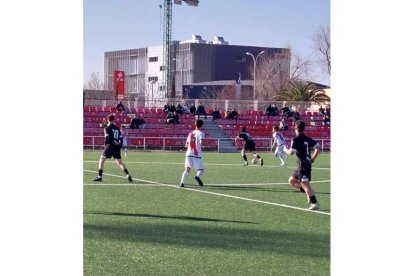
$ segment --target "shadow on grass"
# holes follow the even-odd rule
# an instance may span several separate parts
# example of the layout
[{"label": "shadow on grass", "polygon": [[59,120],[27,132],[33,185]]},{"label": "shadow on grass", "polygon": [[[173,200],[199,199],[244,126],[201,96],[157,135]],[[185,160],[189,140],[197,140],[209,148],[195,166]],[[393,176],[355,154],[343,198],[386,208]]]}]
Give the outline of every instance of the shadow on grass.
[{"label": "shadow on grass", "polygon": [[256,224],[258,223],[245,221],[226,220],[207,218],[198,217],[186,216],[167,216],[148,214],[137,214],[125,213],[117,212],[95,211],[84,211],[84,214],[95,215],[103,215],[122,216],[137,217],[148,218],[152,218],[171,219],[188,220],[193,221],[197,221],[218,222],[224,222],[239,223]]},{"label": "shadow on grass", "polygon": [[[208,189],[227,190],[243,190],[260,191],[279,192],[283,192],[302,193],[298,190],[295,190],[291,188],[270,188],[266,187],[246,186],[236,186],[216,185],[205,185],[207,186],[203,186]],[[328,192],[315,192],[318,194],[331,194]]]},{"label": "shadow on grass", "polygon": [[155,223],[141,220],[130,222],[117,222],[102,224],[84,223],[84,240],[99,240],[104,243],[107,240],[113,240],[123,242],[129,242],[172,245],[179,247],[187,247],[214,248],[228,250],[237,250],[261,252],[273,252],[276,254],[329,258],[330,254],[330,238],[329,233],[316,233],[302,232],[250,229],[245,229],[233,227],[223,227],[219,225],[207,225],[203,226],[195,225],[171,224]]}]

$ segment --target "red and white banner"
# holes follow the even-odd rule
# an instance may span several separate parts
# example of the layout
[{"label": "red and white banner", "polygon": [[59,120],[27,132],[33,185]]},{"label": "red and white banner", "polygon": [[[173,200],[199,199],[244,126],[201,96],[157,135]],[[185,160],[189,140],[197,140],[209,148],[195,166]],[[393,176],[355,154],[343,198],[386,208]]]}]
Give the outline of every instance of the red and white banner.
[{"label": "red and white banner", "polygon": [[125,71],[114,71],[113,78],[113,86],[114,98],[117,100],[122,100],[124,96],[125,82]]}]

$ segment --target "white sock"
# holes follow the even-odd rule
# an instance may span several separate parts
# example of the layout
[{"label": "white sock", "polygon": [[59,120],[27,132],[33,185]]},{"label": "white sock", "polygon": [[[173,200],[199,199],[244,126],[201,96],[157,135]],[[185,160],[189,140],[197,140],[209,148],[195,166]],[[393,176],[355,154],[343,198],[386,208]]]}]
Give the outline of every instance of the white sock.
[{"label": "white sock", "polygon": [[280,161],[281,159],[281,164],[284,164],[284,162],[283,158],[279,157]]},{"label": "white sock", "polygon": [[204,171],[202,170],[198,170],[197,175],[200,179],[204,173]]},{"label": "white sock", "polygon": [[188,174],[188,172],[186,171],[184,171],[181,178],[181,183],[185,184]]}]

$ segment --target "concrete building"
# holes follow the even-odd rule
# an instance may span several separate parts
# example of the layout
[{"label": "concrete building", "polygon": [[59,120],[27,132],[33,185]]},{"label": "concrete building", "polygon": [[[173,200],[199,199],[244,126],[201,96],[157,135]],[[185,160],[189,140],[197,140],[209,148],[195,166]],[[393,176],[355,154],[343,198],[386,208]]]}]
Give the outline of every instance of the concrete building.
[{"label": "concrete building", "polygon": [[212,41],[203,40],[200,35],[193,35],[192,39],[180,42],[174,41],[172,47],[171,77],[172,81],[172,90],[170,95],[166,95],[163,83],[163,59],[162,46],[150,46],[146,48],[113,51],[104,53],[104,78],[105,88],[110,90],[113,86],[113,72],[117,70],[125,71],[126,79],[125,94],[145,101],[158,100],[169,98],[185,98],[182,92],[184,85],[203,83],[222,81],[232,81],[236,87],[237,80],[243,85],[247,85],[252,88],[254,82],[246,80],[254,80],[252,72],[253,64],[253,58],[245,53],[249,52],[256,57],[262,50],[266,52],[259,57],[258,64],[264,57],[272,57],[277,60],[279,70],[283,70],[286,75],[290,75],[290,50],[285,48],[277,48],[235,45],[231,45],[220,36],[215,36]]}]

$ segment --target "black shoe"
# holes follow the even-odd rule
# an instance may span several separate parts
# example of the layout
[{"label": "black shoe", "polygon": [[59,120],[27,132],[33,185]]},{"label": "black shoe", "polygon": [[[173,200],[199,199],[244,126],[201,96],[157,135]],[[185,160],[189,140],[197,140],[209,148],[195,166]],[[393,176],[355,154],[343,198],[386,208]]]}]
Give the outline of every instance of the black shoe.
[{"label": "black shoe", "polygon": [[100,181],[101,182],[102,181],[102,177],[95,177],[97,178],[93,179],[93,181]]},{"label": "black shoe", "polygon": [[129,174],[128,176],[128,180],[129,182],[133,182],[132,178]]},{"label": "black shoe", "polygon": [[182,183],[181,182],[180,187],[184,187],[186,186]]},{"label": "black shoe", "polygon": [[203,182],[201,180],[198,176],[195,176],[194,179],[198,182],[199,186],[203,186]]},{"label": "black shoe", "polygon": [[260,158],[260,165],[263,166],[264,162],[263,163],[263,158]]}]

